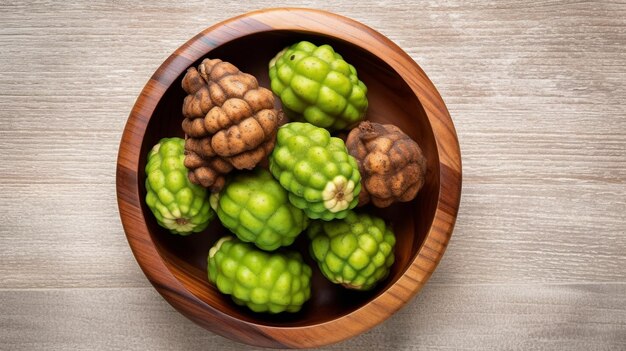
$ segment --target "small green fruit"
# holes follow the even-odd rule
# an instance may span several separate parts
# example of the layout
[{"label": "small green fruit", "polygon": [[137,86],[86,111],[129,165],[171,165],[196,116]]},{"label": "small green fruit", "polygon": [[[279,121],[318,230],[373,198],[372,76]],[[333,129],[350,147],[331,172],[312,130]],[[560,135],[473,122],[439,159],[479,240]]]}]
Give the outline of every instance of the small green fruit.
[{"label": "small green fruit", "polygon": [[204,230],[214,216],[209,204],[207,190],[190,182],[187,175],[188,171],[184,164],[184,140],[180,138],[163,138],[150,151],[145,169],[146,175],[145,187],[147,191],[145,201],[157,220],[158,224],[175,234],[186,235]]},{"label": "small green fruit", "polygon": [[216,204],[216,211],[221,222],[224,226],[237,235],[240,240],[253,243],[258,247],[264,250],[269,251],[292,244],[295,239],[308,225],[308,219],[304,212],[291,204],[288,199],[288,193],[272,176],[267,170],[259,168],[252,172],[240,173],[230,180],[220,194]]},{"label": "small green fruit", "polygon": [[320,269],[324,276],[334,283],[342,285],[347,288],[359,290],[369,290],[388,275],[390,268],[394,261],[394,248],[396,240],[393,232],[387,227],[382,219],[366,214],[357,214],[351,211],[344,220],[334,220],[329,222],[315,221],[309,226],[308,234],[311,239],[310,250],[311,255],[318,263]]},{"label": "small green fruit", "polygon": [[258,249],[231,236],[222,237],[210,250],[208,257],[208,280],[215,284],[220,292],[230,295],[235,303],[246,306],[255,312],[265,312],[274,313],[299,311],[304,303],[310,298],[312,269],[302,261],[302,257],[297,252],[279,253],[269,253]]},{"label": "small green fruit", "polygon": [[272,91],[280,97],[285,112],[292,120],[309,122],[317,126],[332,130],[346,129],[363,119],[368,106],[367,89],[364,83],[358,79],[356,69],[345,61],[330,45],[317,46],[307,41],[302,41],[282,50],[270,61],[269,70]]},{"label": "small green fruit", "polygon": [[331,137],[328,131],[308,123],[293,122],[281,126],[278,131],[276,145],[270,157],[270,170],[272,174],[289,193],[289,200],[295,206],[305,211],[309,218],[328,220],[345,217],[350,209],[354,208],[358,202],[358,195],[361,189],[359,169],[355,159],[349,155],[343,141],[335,137]]}]

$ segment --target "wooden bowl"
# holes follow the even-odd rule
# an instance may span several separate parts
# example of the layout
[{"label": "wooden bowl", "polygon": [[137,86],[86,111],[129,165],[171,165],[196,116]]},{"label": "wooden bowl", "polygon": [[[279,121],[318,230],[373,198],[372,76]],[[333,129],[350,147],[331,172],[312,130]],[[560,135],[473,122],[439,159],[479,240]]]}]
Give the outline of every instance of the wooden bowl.
[{"label": "wooden bowl", "polygon": [[[131,112],[122,137],[117,164],[117,195],[121,219],[131,248],[144,273],[162,296],[181,313],[207,329],[237,341],[253,345],[268,347],[310,348],[337,342],[360,334],[385,320],[409,301],[424,285],[442,257],[452,232],[459,204],[461,187],[461,169],[460,152],[454,127],[445,105],[436,89],[418,65],[395,44],[379,33],[353,20],[326,12],[306,9],[270,9],[250,13],[224,21],[201,32],[173,53],[157,70],[145,86]],[[181,80],[188,67],[197,65],[204,57],[220,58],[257,77],[261,85],[269,87],[268,62],[281,48],[301,40],[330,44],[357,68],[359,76],[368,87],[369,108],[366,119],[378,122],[395,124],[420,144],[428,161],[427,179],[423,188],[412,202],[393,205],[386,209],[364,208],[391,222],[397,237],[396,260],[389,276],[372,291],[362,292],[348,290],[324,280],[315,264],[308,260],[314,271],[311,300],[296,314],[256,314],[233,303],[229,297],[221,294],[207,281],[206,256],[213,243],[227,232],[216,219],[205,232],[185,237],[170,234],[158,225],[145,203],[144,170],[148,150],[163,137],[181,136],[182,104],[185,94],[181,87]],[[301,235],[295,244],[306,256],[306,235]]]}]

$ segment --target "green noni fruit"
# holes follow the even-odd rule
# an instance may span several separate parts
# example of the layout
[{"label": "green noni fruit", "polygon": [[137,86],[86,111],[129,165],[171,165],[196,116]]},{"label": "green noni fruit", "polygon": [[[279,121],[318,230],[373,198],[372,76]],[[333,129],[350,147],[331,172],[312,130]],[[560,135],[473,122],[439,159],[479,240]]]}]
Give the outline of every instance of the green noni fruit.
[{"label": "green noni fruit", "polygon": [[342,285],[347,288],[361,290],[369,290],[388,275],[390,268],[394,261],[394,248],[396,240],[393,232],[382,219],[366,214],[357,214],[351,211],[345,219],[335,220],[329,222],[317,221],[311,223],[307,232],[311,239],[310,250],[311,255],[318,263],[320,269],[324,276],[334,283]]},{"label": "green noni fruit", "polygon": [[147,192],[145,200],[156,219],[158,224],[175,234],[186,235],[204,230],[215,215],[209,204],[209,197],[206,189],[190,182],[187,175],[188,171],[184,164],[184,140],[180,138],[163,138],[152,148],[148,155],[147,164],[145,168],[146,178],[145,184]]},{"label": "green noni fruit", "polygon": [[328,220],[345,217],[350,209],[354,208],[358,202],[358,195],[361,189],[359,169],[355,159],[349,155],[343,141],[335,137],[331,137],[328,131],[308,123],[294,122],[281,126],[278,131],[276,145],[270,157],[270,170],[272,174],[289,193],[289,200],[295,206],[305,211],[309,218]]},{"label": "green noni fruit", "polygon": [[270,253],[260,250],[251,244],[243,242],[231,236],[224,236],[209,250],[208,261],[208,280],[215,284],[220,292],[230,295],[235,303],[246,306],[255,312],[279,313],[284,311],[289,312],[297,312],[310,297],[311,293],[311,281],[312,271],[310,267],[304,263],[299,253],[295,252],[280,253],[274,252]]},{"label": "green noni fruit", "polygon": [[269,73],[272,91],[280,97],[285,112],[292,120],[309,122],[317,126],[332,130],[346,129],[363,119],[368,106],[367,89],[364,83],[358,79],[356,69],[345,61],[330,45],[317,46],[307,41],[302,41],[280,51],[269,63]]},{"label": "green noni fruit", "polygon": [[240,173],[230,180],[214,201],[217,201],[216,211],[221,222],[224,226],[237,235],[240,240],[253,243],[263,250],[269,251],[292,244],[295,239],[308,225],[308,218],[302,210],[292,205],[289,201],[287,192],[272,176],[266,169],[258,168],[252,172]]}]

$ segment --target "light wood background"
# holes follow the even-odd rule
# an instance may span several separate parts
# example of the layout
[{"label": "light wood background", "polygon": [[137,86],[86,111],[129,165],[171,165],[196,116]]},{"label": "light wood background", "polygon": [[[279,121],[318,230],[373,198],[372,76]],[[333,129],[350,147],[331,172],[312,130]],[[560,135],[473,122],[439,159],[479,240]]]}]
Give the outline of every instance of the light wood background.
[{"label": "light wood background", "polygon": [[412,302],[385,323],[367,333],[327,349],[338,350],[444,350],[457,349],[540,350],[626,350],[626,3],[620,1],[345,1],[330,5],[320,1],[248,1],[245,5],[224,1],[82,1],[0,1],[0,350],[192,350],[196,349],[235,350],[246,347],[203,330],[174,311],[151,287],[132,256],[120,224],[115,195],[115,170],[118,145],[126,119],[140,90],[161,62],[182,43],[209,25],[249,10],[283,5],[321,8],[351,17],[382,32],[408,52],[432,79],[446,102],[456,126],[462,150],[464,178],[462,199],[456,229],[443,261],[423,291]]}]

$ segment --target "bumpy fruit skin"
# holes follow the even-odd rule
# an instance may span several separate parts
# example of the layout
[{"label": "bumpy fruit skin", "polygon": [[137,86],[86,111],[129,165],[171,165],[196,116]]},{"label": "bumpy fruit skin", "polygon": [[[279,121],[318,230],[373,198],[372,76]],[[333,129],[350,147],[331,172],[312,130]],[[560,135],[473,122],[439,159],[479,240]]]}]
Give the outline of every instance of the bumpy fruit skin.
[{"label": "bumpy fruit skin", "polygon": [[283,114],[274,109],[274,97],[271,91],[259,86],[256,78],[249,74],[242,72],[232,64],[216,59],[204,59],[197,68],[193,67],[189,68],[182,81],[182,88],[188,95],[184,98],[182,128],[186,135],[186,152],[185,165],[190,171],[188,175],[192,182],[209,188],[213,192],[220,191],[226,180],[225,175],[235,169],[252,169],[268,155],[273,148],[277,129]]},{"label": "bumpy fruit skin", "polygon": [[258,247],[264,250],[269,251],[292,244],[295,239],[308,226],[308,218],[302,210],[295,207],[289,201],[287,192],[272,176],[266,169],[258,168],[253,172],[240,173],[230,180],[220,193],[216,212],[221,222],[224,226],[237,235],[240,240],[253,243]]},{"label": "bumpy fruit skin", "polygon": [[366,214],[357,214],[351,211],[345,219],[327,222],[317,221],[310,224],[307,235],[311,238],[310,251],[311,255],[317,262],[324,276],[334,283],[342,285],[347,288],[359,290],[369,290],[388,275],[390,268],[394,261],[395,235],[382,219]]},{"label": "bumpy fruit skin", "polygon": [[156,218],[158,224],[175,234],[186,235],[204,230],[215,215],[210,207],[208,194],[206,189],[190,182],[187,176],[188,169],[184,165],[184,140],[180,138],[163,138],[149,152],[146,168],[146,203]]},{"label": "bumpy fruit skin", "polygon": [[297,252],[279,253],[269,253],[258,249],[251,244],[243,242],[231,236],[222,237],[210,250],[208,257],[208,280],[215,284],[220,292],[230,295],[235,303],[246,306],[255,312],[267,312],[271,313],[290,312],[297,312],[310,297],[311,276],[312,272],[311,268],[302,261],[302,257]]},{"label": "bumpy fruit skin", "polygon": [[282,50],[270,61],[269,70],[272,91],[280,97],[285,112],[292,120],[305,121],[332,131],[348,128],[363,119],[368,106],[367,89],[364,83],[358,79],[356,69],[345,61],[330,45],[317,46],[307,41],[302,41]]},{"label": "bumpy fruit skin", "polygon": [[359,207],[370,202],[377,207],[387,207],[395,202],[406,202],[414,199],[425,182],[427,167],[427,161],[419,145],[397,127],[390,124],[381,124],[365,121],[351,131],[347,137],[346,144],[348,151],[357,161],[362,178],[362,189],[359,195]]},{"label": "bumpy fruit skin", "polygon": [[361,187],[358,166],[355,159],[348,154],[344,142],[339,138],[331,137],[328,131],[308,123],[294,122],[283,125],[279,128],[276,145],[270,157],[270,170],[272,174],[289,193],[289,201],[298,208],[303,209],[309,218],[328,220],[345,217],[350,209],[354,208],[358,202],[358,197]]}]

